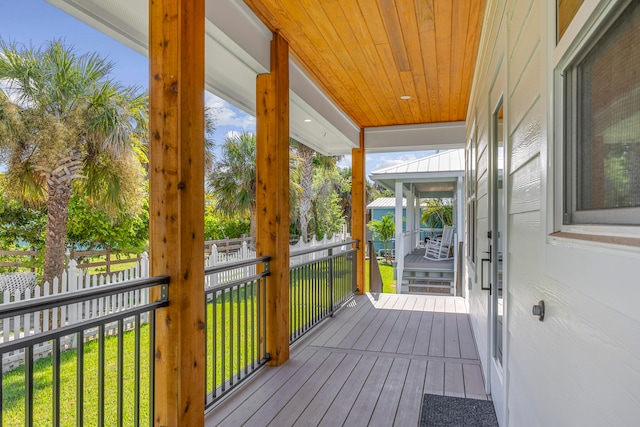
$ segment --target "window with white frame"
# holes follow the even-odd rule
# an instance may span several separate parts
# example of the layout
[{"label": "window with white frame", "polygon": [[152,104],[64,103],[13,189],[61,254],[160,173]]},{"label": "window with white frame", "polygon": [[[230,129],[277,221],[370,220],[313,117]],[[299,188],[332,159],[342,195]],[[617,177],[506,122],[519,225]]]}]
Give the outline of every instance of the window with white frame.
[{"label": "window with white frame", "polygon": [[564,70],[564,131],[565,135],[564,170],[564,224],[587,224],[640,225],[640,0],[633,0],[624,9],[616,8],[613,16],[595,29]]}]

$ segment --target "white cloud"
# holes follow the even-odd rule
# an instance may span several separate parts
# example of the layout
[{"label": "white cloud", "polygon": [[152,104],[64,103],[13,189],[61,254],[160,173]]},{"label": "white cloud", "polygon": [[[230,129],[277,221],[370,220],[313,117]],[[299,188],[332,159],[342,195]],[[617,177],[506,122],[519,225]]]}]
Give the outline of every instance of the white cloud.
[{"label": "white cloud", "polygon": [[235,107],[218,97],[206,91],[205,96],[205,105],[213,110],[216,127],[225,127],[229,126],[241,129],[244,131],[255,131],[256,121],[255,117],[252,116]]}]

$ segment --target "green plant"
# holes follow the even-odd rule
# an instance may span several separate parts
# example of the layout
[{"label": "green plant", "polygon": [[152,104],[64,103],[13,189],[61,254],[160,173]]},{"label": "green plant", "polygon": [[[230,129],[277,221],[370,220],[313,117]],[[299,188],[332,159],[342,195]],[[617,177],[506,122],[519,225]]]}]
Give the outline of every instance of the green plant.
[{"label": "green plant", "polygon": [[366,226],[372,231],[374,238],[376,237],[383,242],[386,262],[390,262],[391,256],[390,240],[393,238],[395,231],[394,215],[392,213],[388,213],[379,220],[372,220]]},{"label": "green plant", "polygon": [[422,207],[421,223],[430,228],[443,228],[444,226],[453,224],[453,208],[451,204],[445,203],[443,199],[427,199],[425,203]]},{"label": "green plant", "polygon": [[53,278],[61,276],[63,269],[70,200],[74,194],[83,194],[103,210],[116,217],[122,211],[137,213],[142,207],[144,171],[140,163],[146,149],[148,105],[146,95],[139,88],[122,86],[109,78],[114,64],[95,53],[79,54],[58,39],[38,48],[0,42],[0,78],[3,82],[3,88],[0,92],[0,157],[7,162],[6,175],[10,190],[17,200],[47,205],[47,219],[43,281],[51,283]]}]

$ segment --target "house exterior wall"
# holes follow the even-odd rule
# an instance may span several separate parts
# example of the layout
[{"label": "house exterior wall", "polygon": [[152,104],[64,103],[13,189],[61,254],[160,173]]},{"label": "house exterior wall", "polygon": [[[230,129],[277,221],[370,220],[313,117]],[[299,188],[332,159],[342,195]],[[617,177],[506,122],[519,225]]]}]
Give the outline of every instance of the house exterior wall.
[{"label": "house exterior wall", "polygon": [[[553,237],[552,232],[560,231],[561,225],[554,221],[560,201],[553,189],[562,188],[562,176],[554,171],[556,149],[562,141],[554,136],[554,103],[553,68],[558,54],[555,39],[555,1],[517,0],[491,0],[487,4],[483,32],[467,118],[469,148],[477,143],[476,239],[465,244],[476,244],[476,258],[465,260],[467,294],[472,326],[482,361],[484,375],[488,379],[489,349],[489,293],[480,289],[480,260],[488,247],[488,148],[492,116],[497,100],[503,96],[506,164],[504,187],[507,192],[505,267],[505,304],[504,363],[506,411],[504,424],[511,426],[555,426],[637,425],[640,414],[640,313],[636,306],[640,296],[639,275],[640,251],[634,247]],[[546,316],[542,323],[532,313],[532,308],[540,299],[546,302]],[[586,7],[597,8],[601,1],[585,1]],[[577,33],[571,26],[566,34]]]}]

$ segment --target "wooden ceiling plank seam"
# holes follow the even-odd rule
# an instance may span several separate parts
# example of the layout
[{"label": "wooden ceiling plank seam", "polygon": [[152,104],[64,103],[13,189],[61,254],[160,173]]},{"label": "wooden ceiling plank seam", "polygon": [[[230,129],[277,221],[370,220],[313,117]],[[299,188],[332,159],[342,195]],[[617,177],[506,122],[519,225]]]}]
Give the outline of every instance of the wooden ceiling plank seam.
[{"label": "wooden ceiling plank seam", "polygon": [[441,102],[440,119],[447,122],[450,103],[449,91],[450,87],[451,59],[452,16],[452,6],[450,1],[439,1],[435,3],[435,25],[436,47],[436,53],[438,60],[438,91]]},{"label": "wooden ceiling plank seam", "polygon": [[463,67],[466,50],[466,37],[468,33],[469,16],[471,9],[470,4],[470,0],[457,0],[454,4],[454,24],[452,34],[453,39],[452,44],[452,75],[450,91],[451,95],[450,110],[450,117],[454,120],[460,120],[460,104],[462,80],[465,71]]},{"label": "wooden ceiling plank seam", "polygon": [[[343,44],[343,49],[329,49],[333,55],[328,52],[325,53],[325,59],[330,59],[332,55],[337,61],[334,65],[336,69],[344,66],[355,91],[361,96],[355,96],[359,101],[358,106],[367,106],[372,114],[376,119],[376,124],[385,123],[385,116],[382,109],[376,100],[366,96],[365,90],[368,86],[365,80],[361,78],[357,65],[353,61],[347,49]],[[307,33],[315,27],[324,40],[327,46],[336,46],[343,43],[342,41],[327,17],[322,7],[304,7],[304,2],[290,1],[290,11],[296,10],[301,18],[304,14],[308,18],[309,24],[305,26]],[[338,42],[334,45],[332,42]]]},{"label": "wooden ceiling plank seam", "polygon": [[411,71],[408,56],[406,51],[405,44],[399,17],[394,0],[379,0],[378,4],[385,26],[390,45],[391,45],[397,68],[399,72]]},{"label": "wooden ceiling plank seam", "polygon": [[414,87],[421,88],[416,90],[419,95],[416,102],[420,111],[420,123],[429,123],[433,121],[431,116],[428,92],[428,83],[425,74],[413,74]]},{"label": "wooden ceiling plank seam", "polygon": [[[468,36],[467,44],[468,48],[468,53],[465,57],[464,67],[468,75],[462,78],[473,78],[473,74],[475,70],[477,59],[483,15],[486,3],[485,0],[480,0],[482,1],[472,3],[476,10],[472,10],[472,16],[473,20],[470,25],[473,30]],[[462,93],[465,98],[461,98],[462,105],[465,110],[465,116],[469,105],[471,93],[471,86],[472,82],[463,80]]]},{"label": "wooden ceiling plank seam", "polygon": [[401,18],[402,30],[405,36],[410,64],[413,74],[413,89],[415,92],[411,94],[418,110],[417,114],[414,112],[414,122],[419,123],[426,122],[430,122],[431,118],[426,81],[426,72],[424,68],[422,47],[420,41],[420,33],[417,19],[418,15],[415,6],[414,0],[404,0],[397,2],[398,12]]},{"label": "wooden ceiling plank seam", "polygon": [[[399,99],[400,94],[399,92],[402,88],[399,73],[395,64],[395,58],[392,62],[393,66],[389,68],[386,56],[382,53],[380,46],[384,45],[388,45],[388,41],[386,37],[386,30],[379,7],[372,7],[371,0],[355,0],[367,25],[368,31],[374,42],[374,46],[384,68],[388,79],[394,90],[396,92],[394,97]],[[406,112],[403,111],[403,102],[398,102],[396,105],[395,115],[400,117],[402,121],[396,123],[404,123],[404,117],[406,117]]]},{"label": "wooden ceiling plank seam", "polygon": [[362,15],[367,23],[367,26],[370,30],[370,34],[375,45],[389,43],[385,31],[371,31],[372,28],[382,30],[385,28],[383,19],[380,13],[379,7],[372,7],[372,0],[344,0],[347,1],[354,1],[357,3]]},{"label": "wooden ceiling plank seam", "polygon": [[[395,59],[393,55],[391,46],[387,44],[382,44],[375,46],[379,54],[383,61],[383,65],[385,69],[395,69]],[[407,124],[406,123],[407,119],[405,118],[411,117],[411,109],[408,103],[401,100],[404,102],[399,102],[399,107],[403,117],[403,123]],[[404,89],[402,78],[398,72],[397,77],[394,82],[397,87],[396,92],[402,93]]]},{"label": "wooden ceiling plank seam", "polygon": [[424,2],[419,2],[418,14],[419,18],[419,22],[424,22],[424,26],[420,26],[420,38],[423,51],[431,55],[423,54],[423,63],[427,85],[427,90],[429,98],[430,114],[433,122],[439,122],[440,110],[442,107],[438,87],[439,83],[438,78],[438,59],[436,53],[435,17],[433,0],[427,0]]},{"label": "wooden ceiling plank seam", "polygon": [[[414,74],[410,71],[400,72],[403,86],[405,93],[412,94],[416,94],[416,89],[414,83]],[[411,114],[413,124],[422,123],[418,100],[416,97],[412,97],[411,99],[405,100],[409,107]]]},{"label": "wooden ceiling plank seam", "polygon": [[[375,77],[375,81],[384,97],[387,102],[388,114],[393,114],[395,122],[402,122],[402,118],[400,115],[400,108],[397,97],[391,82],[384,68],[379,66],[382,62],[375,47],[371,42],[372,39],[369,33],[366,25],[362,26],[364,18],[358,6],[357,2],[349,1],[339,1],[338,3],[342,11],[342,16],[349,26],[358,46],[360,55],[360,64],[368,69],[371,75]],[[355,19],[357,15],[358,19]],[[365,30],[367,34],[364,34]]]},{"label": "wooden ceiling plank seam", "polygon": [[[360,107],[367,104],[366,97],[359,89],[355,82],[345,81],[336,74],[334,70],[339,70],[339,59],[335,54],[335,49],[331,49],[319,28],[309,22],[310,18],[305,9],[304,4],[296,2],[286,5],[282,4],[279,0],[271,0],[270,4],[280,3],[283,14],[278,18],[283,20],[290,27],[297,26],[303,34],[293,40],[296,52],[313,52],[317,54],[313,58],[307,57],[298,57],[307,70],[315,76],[324,88],[326,92],[338,94],[339,105],[360,127],[370,115]],[[318,73],[311,71],[317,69]],[[350,99],[344,98],[346,95]]]},{"label": "wooden ceiling plank seam", "polygon": [[471,1],[470,20],[469,30],[467,34],[466,50],[463,68],[465,73],[462,77],[460,104],[459,110],[466,119],[466,115],[470,99],[471,83],[475,69],[479,45],[481,29],[486,0],[479,0],[477,1]]},{"label": "wooden ceiling plank seam", "polygon": [[[376,103],[385,120],[387,115],[384,111],[389,111],[389,107],[378,77],[377,73],[372,71],[367,60],[362,53],[360,46],[360,42],[356,37],[338,1],[322,2],[322,8],[325,14],[333,24],[332,27],[335,32],[334,36],[338,38],[345,47],[345,53],[348,52],[349,60],[353,62],[353,70],[347,70],[358,76],[363,87],[368,87],[371,92]],[[354,16],[350,20],[355,20],[358,18]],[[348,46],[352,46],[351,50]]]}]

